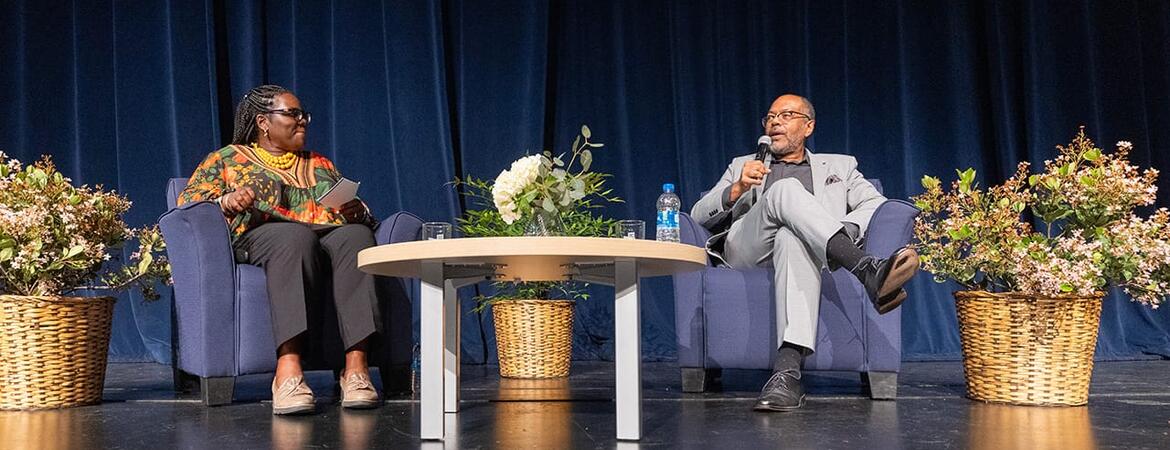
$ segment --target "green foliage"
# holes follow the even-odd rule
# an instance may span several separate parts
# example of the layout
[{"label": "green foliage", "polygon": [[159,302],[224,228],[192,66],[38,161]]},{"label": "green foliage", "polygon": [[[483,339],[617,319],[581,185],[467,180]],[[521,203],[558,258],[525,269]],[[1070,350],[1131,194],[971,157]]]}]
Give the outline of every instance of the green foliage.
[{"label": "green foliage", "polygon": [[[922,212],[915,222],[915,234],[924,269],[931,271],[939,282],[950,278],[970,289],[1023,292],[1034,295],[1091,294],[1102,291],[1109,281],[1123,288],[1137,300],[1155,306],[1170,292],[1170,212],[1162,208],[1148,218],[1137,217],[1135,208],[1155,203],[1157,170],[1140,171],[1126,159],[1133,144],[1119,141],[1116,152],[1107,154],[1093,144],[1082,129],[1068,146],[1059,146],[1057,159],[1045,163],[1044,172],[1028,174],[1029,163],[1019,164],[1016,174],[1002,184],[985,189],[978,186],[974,169],[959,171],[949,191],[944,191],[941,181],[928,175],[922,178],[923,193],[912,198]],[[1029,212],[1043,223],[1043,230],[1034,230],[1030,218],[1023,213]]]},{"label": "green foliage", "polygon": [[[43,296],[62,295],[78,289],[106,289],[136,286],[143,288],[148,299],[157,298],[154,288],[154,281],[169,281],[169,265],[160,252],[166,249],[156,229],[133,230],[126,227],[122,217],[131,206],[129,200],[115,193],[104,191],[101,187],[75,186],[57,170],[48,157],[26,167],[0,152],[0,291],[6,294]],[[91,282],[100,276],[113,248],[119,248],[126,240],[141,239],[141,248],[126,266],[111,272],[123,274],[124,285],[89,286]]]}]

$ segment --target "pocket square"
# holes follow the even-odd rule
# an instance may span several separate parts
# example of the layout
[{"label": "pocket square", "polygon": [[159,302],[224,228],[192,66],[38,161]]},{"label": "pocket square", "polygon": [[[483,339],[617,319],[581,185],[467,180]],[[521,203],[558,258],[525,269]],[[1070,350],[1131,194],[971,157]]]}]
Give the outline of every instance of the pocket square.
[{"label": "pocket square", "polygon": [[838,183],[842,181],[837,175],[831,175],[826,179],[825,184],[826,186],[831,184]]}]

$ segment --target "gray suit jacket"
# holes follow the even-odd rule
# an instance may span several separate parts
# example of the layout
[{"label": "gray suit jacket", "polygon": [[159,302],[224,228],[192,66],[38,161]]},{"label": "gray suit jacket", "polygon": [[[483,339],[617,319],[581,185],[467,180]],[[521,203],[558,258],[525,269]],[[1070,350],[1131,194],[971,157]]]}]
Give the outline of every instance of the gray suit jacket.
[{"label": "gray suit jacket", "polygon": [[[872,214],[886,199],[857,169],[857,160],[850,155],[827,154],[815,154],[806,149],[812,172],[813,194],[829,214],[840,221],[856,224],[859,228],[861,237],[865,235]],[[754,153],[734,158],[718,181],[692,208],[691,216],[705,228],[715,233],[707,242],[708,251],[722,262],[722,245],[730,224],[748,212],[763,195],[763,185],[756,185],[728,207],[723,206],[723,191],[740,178],[744,164],[755,157]]]}]

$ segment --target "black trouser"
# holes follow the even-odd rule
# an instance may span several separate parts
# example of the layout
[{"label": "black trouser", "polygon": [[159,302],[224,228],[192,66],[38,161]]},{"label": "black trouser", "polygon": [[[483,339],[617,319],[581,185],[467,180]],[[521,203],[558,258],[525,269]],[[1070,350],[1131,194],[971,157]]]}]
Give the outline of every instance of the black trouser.
[{"label": "black trouser", "polygon": [[325,326],[319,323],[327,286],[332,285],[333,306],[336,311],[341,340],[346,350],[378,331],[379,315],[374,277],[357,269],[357,254],[361,250],[375,245],[373,233],[367,226],[352,224],[315,230],[302,223],[274,222],[260,225],[241,236],[234,244],[241,262],[256,265],[265,269],[275,343],[277,347],[310,329],[310,325]]}]

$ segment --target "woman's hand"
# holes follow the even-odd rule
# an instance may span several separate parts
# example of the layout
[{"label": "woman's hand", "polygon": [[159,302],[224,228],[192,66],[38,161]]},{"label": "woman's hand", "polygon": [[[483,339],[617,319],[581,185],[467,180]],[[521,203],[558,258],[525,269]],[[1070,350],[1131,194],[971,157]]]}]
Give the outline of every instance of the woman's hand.
[{"label": "woman's hand", "polygon": [[255,192],[249,187],[242,187],[242,188],[222,196],[218,200],[219,205],[224,214],[229,217],[233,217],[252,207],[255,200]]},{"label": "woman's hand", "polygon": [[345,219],[347,223],[358,223],[356,224],[366,223],[370,217],[369,210],[365,204],[360,200],[355,198],[346,203],[341,206],[340,212]]}]

